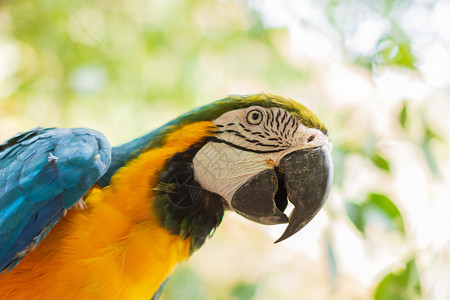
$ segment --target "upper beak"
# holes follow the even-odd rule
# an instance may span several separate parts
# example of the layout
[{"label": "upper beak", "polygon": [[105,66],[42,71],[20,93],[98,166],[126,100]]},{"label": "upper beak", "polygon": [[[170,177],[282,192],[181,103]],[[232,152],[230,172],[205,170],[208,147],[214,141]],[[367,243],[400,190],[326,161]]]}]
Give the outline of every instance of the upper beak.
[{"label": "upper beak", "polygon": [[[315,216],[326,201],[332,184],[333,170],[330,149],[325,145],[320,147],[308,148],[291,152],[282,158],[277,169],[267,169],[256,175],[237,190],[232,197],[231,205],[234,210],[245,217],[256,222],[269,225],[274,224],[289,223],[284,233],[275,243],[285,240],[300,230]],[[286,207],[288,200],[295,206],[289,217],[282,212]]]}]

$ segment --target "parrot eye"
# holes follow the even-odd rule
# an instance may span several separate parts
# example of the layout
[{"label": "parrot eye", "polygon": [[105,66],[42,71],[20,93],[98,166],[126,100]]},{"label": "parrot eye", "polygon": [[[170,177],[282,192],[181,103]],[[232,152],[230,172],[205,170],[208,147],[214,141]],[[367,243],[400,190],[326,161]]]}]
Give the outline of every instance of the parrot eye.
[{"label": "parrot eye", "polygon": [[263,115],[261,111],[257,110],[251,110],[247,115],[247,122],[252,125],[256,125],[260,124],[263,118]]}]

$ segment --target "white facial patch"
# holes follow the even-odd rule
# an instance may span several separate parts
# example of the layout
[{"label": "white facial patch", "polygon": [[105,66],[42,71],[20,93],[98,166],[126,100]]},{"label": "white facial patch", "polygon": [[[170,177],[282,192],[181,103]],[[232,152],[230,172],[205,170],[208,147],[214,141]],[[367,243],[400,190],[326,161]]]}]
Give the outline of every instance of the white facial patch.
[{"label": "white facial patch", "polygon": [[266,156],[253,152],[240,150],[223,143],[209,142],[198,151],[193,160],[193,164],[195,179],[204,189],[221,195],[229,204],[234,193],[238,188],[252,177],[264,170],[272,167],[267,163]]}]

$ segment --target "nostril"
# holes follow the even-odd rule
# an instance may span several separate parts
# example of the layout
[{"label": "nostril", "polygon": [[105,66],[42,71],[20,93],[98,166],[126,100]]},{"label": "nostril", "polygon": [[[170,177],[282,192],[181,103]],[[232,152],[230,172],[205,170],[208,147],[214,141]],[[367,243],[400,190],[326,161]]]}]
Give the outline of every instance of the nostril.
[{"label": "nostril", "polygon": [[315,139],[315,135],[310,135],[312,136],[308,137],[307,142],[310,143],[311,142]]}]

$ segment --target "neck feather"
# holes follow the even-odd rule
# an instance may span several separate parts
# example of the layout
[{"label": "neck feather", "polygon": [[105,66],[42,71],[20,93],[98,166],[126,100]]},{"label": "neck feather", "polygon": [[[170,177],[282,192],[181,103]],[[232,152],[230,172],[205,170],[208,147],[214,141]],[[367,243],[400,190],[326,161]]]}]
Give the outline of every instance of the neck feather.
[{"label": "neck feather", "polygon": [[154,205],[157,216],[159,216],[161,225],[174,234],[179,235],[184,239],[191,237],[191,253],[202,246],[206,239],[212,235],[221,222],[224,214],[224,201],[221,196],[203,189],[195,179],[194,172],[192,165],[192,160],[196,153],[204,145],[205,141],[195,145],[186,151],[173,156],[167,164],[165,169],[159,177],[157,185],[155,189],[155,196]]}]

